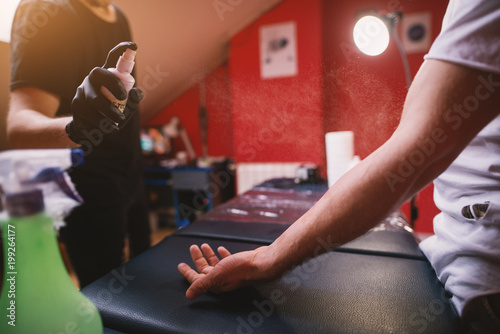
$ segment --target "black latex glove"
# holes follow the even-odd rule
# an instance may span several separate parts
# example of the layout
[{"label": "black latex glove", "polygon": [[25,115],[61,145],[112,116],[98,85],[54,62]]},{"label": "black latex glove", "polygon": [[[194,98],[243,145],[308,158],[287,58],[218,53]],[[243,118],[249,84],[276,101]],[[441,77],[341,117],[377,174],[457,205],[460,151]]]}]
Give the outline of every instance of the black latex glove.
[{"label": "black latex glove", "polygon": [[127,48],[137,50],[137,45],[132,42],[122,42],[112,49],[108,54],[105,64],[101,67],[97,67],[93,69],[78,88],[72,102],[71,107],[73,114],[73,120],[66,127],[66,133],[71,140],[77,143],[87,140],[95,130],[99,131],[103,134],[114,133],[123,128],[137,110],[137,106],[142,99],[143,95],[142,91],[135,87],[130,91],[128,98],[126,107],[123,113],[110,101],[101,93],[101,86],[106,87],[118,100],[123,100],[127,98],[125,89],[120,79],[105,68],[114,67],[119,58]]}]

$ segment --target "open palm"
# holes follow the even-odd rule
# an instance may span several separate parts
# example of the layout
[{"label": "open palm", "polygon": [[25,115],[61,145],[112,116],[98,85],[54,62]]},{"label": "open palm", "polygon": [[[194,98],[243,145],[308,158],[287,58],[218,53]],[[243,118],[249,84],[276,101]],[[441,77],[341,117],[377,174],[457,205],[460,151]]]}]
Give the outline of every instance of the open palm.
[{"label": "open palm", "polygon": [[190,250],[191,255],[195,268],[195,270],[185,263],[179,263],[178,268],[179,272],[184,276],[191,285],[185,294],[188,299],[194,299],[207,292],[220,293],[234,290],[238,288],[266,278],[264,273],[254,262],[254,258],[263,247],[254,250],[237,253],[232,255],[226,248],[220,246],[217,250],[222,259],[220,260],[208,244],[202,244],[201,249],[196,245],[191,245]]}]

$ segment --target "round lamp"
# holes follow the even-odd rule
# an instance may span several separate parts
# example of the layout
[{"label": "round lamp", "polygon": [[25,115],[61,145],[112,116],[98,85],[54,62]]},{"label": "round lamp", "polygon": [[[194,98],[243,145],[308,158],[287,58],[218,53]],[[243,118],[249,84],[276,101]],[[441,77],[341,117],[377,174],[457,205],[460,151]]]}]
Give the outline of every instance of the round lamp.
[{"label": "round lamp", "polygon": [[370,15],[369,16],[365,16],[358,20],[354,28],[353,35],[356,46],[364,53],[371,56],[375,56],[380,54],[385,51],[388,46],[390,39],[390,33],[386,23],[378,17]]}]

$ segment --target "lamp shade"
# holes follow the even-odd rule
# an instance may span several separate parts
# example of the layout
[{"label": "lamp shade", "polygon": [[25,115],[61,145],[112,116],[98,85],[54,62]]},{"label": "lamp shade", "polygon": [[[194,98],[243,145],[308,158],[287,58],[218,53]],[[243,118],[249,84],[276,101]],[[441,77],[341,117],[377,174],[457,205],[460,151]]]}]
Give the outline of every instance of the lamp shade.
[{"label": "lamp shade", "polygon": [[357,47],[364,53],[371,56],[375,56],[380,54],[386,50],[390,40],[390,33],[386,24],[380,18],[370,15],[361,18],[355,25],[353,33],[354,41]]}]

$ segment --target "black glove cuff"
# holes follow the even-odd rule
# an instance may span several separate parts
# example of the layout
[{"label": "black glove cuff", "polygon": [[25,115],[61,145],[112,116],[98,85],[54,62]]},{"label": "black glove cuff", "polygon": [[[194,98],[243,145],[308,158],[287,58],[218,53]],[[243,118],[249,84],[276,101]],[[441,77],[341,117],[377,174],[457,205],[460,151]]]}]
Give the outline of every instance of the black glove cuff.
[{"label": "black glove cuff", "polygon": [[80,144],[84,139],[79,135],[77,130],[75,129],[75,125],[73,121],[71,121],[66,125],[65,130],[68,137],[74,142],[78,144]]}]

